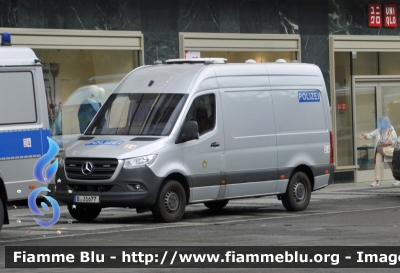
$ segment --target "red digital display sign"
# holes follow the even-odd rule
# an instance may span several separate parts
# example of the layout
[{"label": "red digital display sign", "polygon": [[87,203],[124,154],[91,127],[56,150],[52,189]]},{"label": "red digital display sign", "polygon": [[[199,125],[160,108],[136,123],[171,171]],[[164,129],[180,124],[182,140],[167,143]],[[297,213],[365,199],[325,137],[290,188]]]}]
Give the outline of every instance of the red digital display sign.
[{"label": "red digital display sign", "polygon": [[382,27],[382,5],[380,4],[368,4],[368,26],[371,27]]},{"label": "red digital display sign", "polygon": [[384,26],[388,28],[397,28],[398,24],[398,16],[397,5],[395,4],[385,4],[384,7]]},{"label": "red digital display sign", "polygon": [[338,102],[337,105],[337,109],[340,110],[346,110],[347,108],[346,102]]}]

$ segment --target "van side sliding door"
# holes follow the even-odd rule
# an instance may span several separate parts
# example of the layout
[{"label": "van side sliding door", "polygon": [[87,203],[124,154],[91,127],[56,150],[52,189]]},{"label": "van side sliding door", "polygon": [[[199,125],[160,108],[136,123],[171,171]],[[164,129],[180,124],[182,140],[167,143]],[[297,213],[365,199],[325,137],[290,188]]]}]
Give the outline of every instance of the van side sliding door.
[{"label": "van side sliding door", "polygon": [[[272,194],[276,192],[277,176],[277,154],[275,130],[273,106],[271,92],[265,88],[244,87],[240,88],[221,88],[221,99],[223,112],[225,141],[226,183],[225,198],[231,198]],[[266,76],[256,76],[252,77],[242,77],[243,79],[236,80],[244,83],[249,82],[255,84],[259,81],[265,80]],[[235,82],[229,77],[218,78],[220,86],[224,86],[224,81],[228,82]]]}]

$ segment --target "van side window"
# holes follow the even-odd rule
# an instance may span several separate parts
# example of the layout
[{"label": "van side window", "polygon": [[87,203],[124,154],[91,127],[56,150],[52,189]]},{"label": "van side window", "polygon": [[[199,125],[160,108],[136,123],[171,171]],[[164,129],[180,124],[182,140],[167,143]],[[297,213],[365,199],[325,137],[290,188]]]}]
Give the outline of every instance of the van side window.
[{"label": "van side window", "polygon": [[200,136],[208,132],[213,130],[215,126],[216,113],[215,104],[215,94],[208,94],[201,96],[197,97],[193,102],[190,108],[186,117],[185,121],[196,121],[198,124]]},{"label": "van side window", "polygon": [[0,80],[1,84],[0,93],[1,100],[0,101],[0,125],[11,124],[34,123],[38,120],[37,119],[35,97],[33,79],[32,73],[28,71],[23,71],[19,72],[0,72]]}]

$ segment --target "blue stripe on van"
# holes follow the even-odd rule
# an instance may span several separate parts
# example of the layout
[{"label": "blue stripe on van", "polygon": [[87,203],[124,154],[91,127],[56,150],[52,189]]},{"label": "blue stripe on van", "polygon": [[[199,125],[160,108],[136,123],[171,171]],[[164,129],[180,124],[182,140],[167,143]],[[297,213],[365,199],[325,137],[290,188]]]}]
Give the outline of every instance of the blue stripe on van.
[{"label": "blue stripe on van", "polygon": [[[50,136],[50,130],[46,129],[35,129],[37,130],[15,131],[0,131],[0,160],[6,160],[22,158],[27,157],[39,157],[43,155],[48,149],[48,145],[47,136]],[[24,139],[29,138],[31,139],[31,147],[24,147]]]}]

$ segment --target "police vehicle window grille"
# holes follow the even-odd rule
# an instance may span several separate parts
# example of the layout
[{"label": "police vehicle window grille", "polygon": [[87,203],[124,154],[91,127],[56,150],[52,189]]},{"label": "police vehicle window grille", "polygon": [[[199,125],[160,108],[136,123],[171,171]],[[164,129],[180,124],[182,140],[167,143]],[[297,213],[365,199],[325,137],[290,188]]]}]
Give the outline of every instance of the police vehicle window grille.
[{"label": "police vehicle window grille", "polygon": [[192,104],[188,112],[185,121],[196,121],[198,124],[200,136],[208,132],[213,130],[215,126],[215,96],[214,94],[208,94],[196,98]]},{"label": "police vehicle window grille", "polygon": [[110,97],[105,104],[88,129],[86,134],[113,135],[168,135],[171,131],[177,119],[186,99],[186,95],[182,94],[148,94],[136,93],[131,95],[125,94],[115,94]]},{"label": "police vehicle window grille", "polygon": [[0,124],[4,125],[8,124],[12,124],[35,123],[37,120],[36,106],[33,79],[33,74],[29,71],[20,71],[18,72],[0,72],[0,79],[1,84],[0,93]]}]

